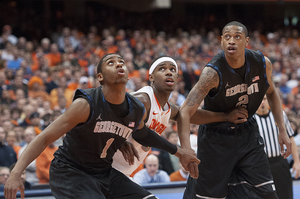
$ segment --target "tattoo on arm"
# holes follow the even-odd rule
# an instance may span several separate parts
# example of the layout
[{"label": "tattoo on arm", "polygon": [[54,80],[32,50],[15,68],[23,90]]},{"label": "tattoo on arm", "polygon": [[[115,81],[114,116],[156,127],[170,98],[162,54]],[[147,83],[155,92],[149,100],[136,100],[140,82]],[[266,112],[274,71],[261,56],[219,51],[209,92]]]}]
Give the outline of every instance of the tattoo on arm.
[{"label": "tattoo on arm", "polygon": [[200,105],[200,104],[205,97],[212,88],[217,88],[219,84],[219,76],[217,72],[213,69],[209,67],[205,67],[197,83],[191,91],[188,96],[186,100],[187,100],[187,106],[193,106],[196,104]]}]

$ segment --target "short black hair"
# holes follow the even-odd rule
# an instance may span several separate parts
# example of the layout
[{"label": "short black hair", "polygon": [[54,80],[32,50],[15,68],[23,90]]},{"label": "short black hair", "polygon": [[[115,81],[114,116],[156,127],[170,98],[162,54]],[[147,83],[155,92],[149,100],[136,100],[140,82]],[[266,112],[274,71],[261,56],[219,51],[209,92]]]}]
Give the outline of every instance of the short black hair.
[{"label": "short black hair", "polygon": [[225,27],[233,25],[238,26],[243,28],[243,32],[244,32],[246,37],[248,37],[248,31],[246,27],[246,26],[241,23],[237,21],[234,21],[230,22],[224,26],[224,28],[222,30],[222,34],[223,34]]},{"label": "short black hair", "polygon": [[102,58],[99,62],[97,66],[97,74],[102,72],[102,66],[104,58],[110,55],[114,54],[119,55],[115,53],[110,53],[108,54],[107,54],[104,56]]}]

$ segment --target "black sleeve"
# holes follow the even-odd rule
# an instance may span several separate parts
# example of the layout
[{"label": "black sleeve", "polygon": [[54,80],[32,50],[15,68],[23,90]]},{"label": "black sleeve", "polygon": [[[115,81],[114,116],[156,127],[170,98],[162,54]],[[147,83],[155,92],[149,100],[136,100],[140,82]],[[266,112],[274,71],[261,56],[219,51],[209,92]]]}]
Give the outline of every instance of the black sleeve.
[{"label": "black sleeve", "polygon": [[149,147],[154,147],[168,152],[171,154],[175,154],[177,151],[177,146],[172,144],[162,137],[160,136],[155,132],[145,126],[141,129],[137,130],[132,133],[132,137],[139,143],[144,146]]}]

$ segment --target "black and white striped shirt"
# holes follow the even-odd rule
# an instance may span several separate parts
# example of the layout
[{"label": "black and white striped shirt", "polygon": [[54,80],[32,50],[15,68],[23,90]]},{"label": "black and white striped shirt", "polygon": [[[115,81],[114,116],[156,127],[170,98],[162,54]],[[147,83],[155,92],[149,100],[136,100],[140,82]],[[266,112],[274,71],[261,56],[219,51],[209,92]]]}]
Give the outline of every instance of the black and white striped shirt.
[{"label": "black and white striped shirt", "polygon": [[[255,113],[253,117],[256,119],[258,126],[260,135],[261,135],[264,140],[266,155],[267,153],[268,158],[275,157],[277,157],[281,155],[280,150],[280,146],[278,140],[278,129],[272,112],[270,110],[269,113],[265,115],[260,115],[256,114]],[[293,136],[294,133],[289,121],[284,111],[283,110],[284,121],[286,128],[289,137]]]}]

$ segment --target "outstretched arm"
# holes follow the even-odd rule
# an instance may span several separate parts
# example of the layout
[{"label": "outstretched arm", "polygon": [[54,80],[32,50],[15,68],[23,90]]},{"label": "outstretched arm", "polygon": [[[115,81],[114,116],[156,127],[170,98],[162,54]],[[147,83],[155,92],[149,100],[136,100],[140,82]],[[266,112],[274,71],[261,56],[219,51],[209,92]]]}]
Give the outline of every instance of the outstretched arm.
[{"label": "outstretched arm", "polygon": [[178,132],[180,141],[182,148],[191,148],[190,143],[189,137],[190,135],[190,119],[195,113],[197,111],[200,104],[212,88],[217,88],[219,83],[219,77],[216,71],[213,69],[209,67],[205,67],[201,74],[201,75],[197,83],[190,92],[187,97],[184,103],[180,109],[178,117]]},{"label": "outstretched arm", "polygon": [[9,178],[6,183],[4,191],[4,195],[6,199],[12,199],[16,198],[16,194],[19,189],[21,192],[21,197],[24,198],[24,188],[23,184],[21,180],[21,174],[32,161],[37,158],[48,145],[56,140],[80,123],[86,122],[88,118],[90,111],[90,107],[87,101],[83,98],[79,98],[74,101],[69,107],[65,113],[64,113],[52,123],[29,144],[24,151],[18,160],[17,163],[11,173]]},{"label": "outstretched arm", "polygon": [[[267,57],[265,57],[266,63],[266,69],[267,79],[269,83],[270,87],[268,89],[266,93],[267,99],[272,112],[273,112],[274,118],[277,124],[279,130],[278,139],[280,145],[282,156],[283,154],[285,159],[286,158],[291,154],[291,142],[286,132],[285,124],[284,123],[282,105],[280,97],[275,88],[275,86],[272,77],[272,65],[270,61]],[[284,145],[287,147],[286,151],[284,151]]]}]

